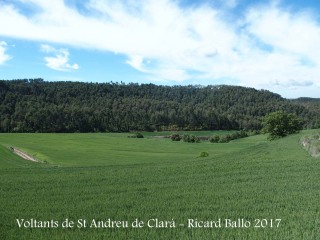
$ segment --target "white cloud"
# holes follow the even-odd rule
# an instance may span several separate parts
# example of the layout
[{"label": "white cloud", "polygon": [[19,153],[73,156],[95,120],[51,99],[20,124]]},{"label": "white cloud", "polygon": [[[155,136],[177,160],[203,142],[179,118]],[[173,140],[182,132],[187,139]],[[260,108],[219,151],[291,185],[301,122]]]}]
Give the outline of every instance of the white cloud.
[{"label": "white cloud", "polygon": [[[7,3],[0,4],[0,35],[27,39],[65,44],[80,47],[119,53],[127,56],[127,64],[139,71],[148,75],[150,79],[162,79],[166,81],[174,80],[180,82],[187,80],[201,81],[211,79],[213,85],[216,79],[230,79],[243,85],[276,90],[281,88],[286,89],[291,86],[320,86],[320,25],[316,18],[309,12],[304,11],[296,12],[282,8],[275,3],[253,6],[241,16],[232,20],[225,18],[230,8],[215,9],[208,5],[204,5],[182,8],[177,1],[169,0],[144,0],[140,1],[128,0],[113,1],[109,0],[89,0],[85,7],[86,15],[82,14],[76,9],[66,6],[63,0],[48,1],[38,0],[20,0],[20,4],[32,4],[38,8],[33,15],[26,17],[19,9],[19,5],[14,5]],[[69,52],[64,49],[57,50],[48,45],[44,45],[42,51],[55,56],[46,57],[47,66],[57,70],[78,69],[78,64],[68,64]],[[238,4],[238,0],[228,0],[225,5],[232,8]]]},{"label": "white cloud", "polygon": [[49,45],[45,44],[41,44],[40,48],[42,52],[49,53],[56,53],[57,51],[55,48]]},{"label": "white cloud", "polygon": [[143,57],[142,57],[138,55],[133,55],[135,56],[129,56],[129,59],[125,62],[128,64],[139,71],[143,72],[147,72],[143,66]]},{"label": "white cloud", "polygon": [[[252,9],[248,12],[246,22],[246,28],[248,36],[252,36],[260,42],[262,51],[251,60],[256,62],[251,66],[258,66],[259,63],[261,67],[255,74],[261,80],[256,80],[259,85],[266,84],[286,86],[309,86],[311,82],[315,85],[320,84],[320,71],[319,73],[320,61],[319,57],[320,51],[320,47],[318,43],[320,42],[320,26],[311,13],[305,12],[294,13],[282,10],[275,5],[265,7],[261,7],[256,9]],[[265,48],[271,48],[271,51],[263,50]],[[247,78],[244,82],[251,79]]]},{"label": "white cloud", "polygon": [[72,65],[68,63],[69,61],[69,51],[66,49],[60,48],[62,49],[56,49],[50,45],[42,44],[41,47],[41,51],[45,52],[46,53],[51,53],[55,56],[51,57],[46,57],[44,58],[46,62],[46,66],[52,69],[59,71],[64,71],[75,70],[79,69],[79,68],[78,64],[72,64]]},{"label": "white cloud", "polygon": [[11,57],[10,56],[6,54],[7,44],[6,42],[2,41],[0,41],[0,65],[4,64],[7,61],[11,59]]}]

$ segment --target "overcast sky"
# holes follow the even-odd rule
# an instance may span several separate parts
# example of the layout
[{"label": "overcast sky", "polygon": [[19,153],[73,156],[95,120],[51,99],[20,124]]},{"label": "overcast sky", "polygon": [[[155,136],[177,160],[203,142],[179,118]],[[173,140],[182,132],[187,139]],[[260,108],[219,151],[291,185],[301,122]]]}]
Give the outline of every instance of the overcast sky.
[{"label": "overcast sky", "polygon": [[320,97],[320,1],[311,0],[271,1],[237,0],[138,0],[0,0],[0,79],[32,78],[39,77],[49,81],[123,82],[148,83],[171,85],[182,85],[195,84],[208,85],[225,84],[238,85],[270,90],[288,98],[294,98],[303,96]]}]

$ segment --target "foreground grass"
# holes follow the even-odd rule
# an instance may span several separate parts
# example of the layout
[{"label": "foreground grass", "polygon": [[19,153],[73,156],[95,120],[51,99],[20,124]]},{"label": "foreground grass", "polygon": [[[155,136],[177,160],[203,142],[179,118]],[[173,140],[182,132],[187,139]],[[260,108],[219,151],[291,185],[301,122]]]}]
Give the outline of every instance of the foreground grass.
[{"label": "foreground grass", "polygon": [[[216,144],[204,143],[198,144],[176,143],[166,139],[129,139],[120,134],[24,134],[0,135],[0,143],[7,146],[13,145],[45,157],[48,164],[25,163],[20,159],[14,156],[4,147],[0,147],[0,153],[10,157],[4,161],[1,154],[0,187],[0,203],[2,207],[0,211],[0,239],[316,239],[319,234],[320,215],[319,206],[319,183],[320,161],[309,156],[298,144],[301,135],[293,135],[277,141],[267,142],[265,136],[256,136],[231,142],[227,144]],[[196,218],[200,220],[212,220],[228,218],[243,218],[252,221],[257,218],[271,219],[282,218],[279,228],[243,228],[191,229],[178,227],[174,229],[159,229],[153,228],[129,229],[61,229],[18,229],[15,218],[62,221],[66,218],[73,219],[125,220],[132,221],[137,218],[145,221],[151,218],[166,220],[174,219],[178,223],[186,223],[188,218]],[[207,151],[210,155],[206,158],[197,158],[200,151]]]}]

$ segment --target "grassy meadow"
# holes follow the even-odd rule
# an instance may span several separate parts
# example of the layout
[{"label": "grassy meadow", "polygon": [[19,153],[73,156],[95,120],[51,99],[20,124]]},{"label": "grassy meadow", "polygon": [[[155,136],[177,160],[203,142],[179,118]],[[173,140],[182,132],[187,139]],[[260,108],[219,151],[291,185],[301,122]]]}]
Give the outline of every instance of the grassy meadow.
[{"label": "grassy meadow", "polygon": [[[169,139],[155,138],[150,134],[142,139],[128,138],[128,134],[104,133],[79,134],[0,134],[0,239],[283,239],[316,239],[320,234],[320,158],[313,158],[299,145],[299,139],[304,135],[313,132],[309,130],[275,141],[268,141],[266,135],[259,135],[232,141],[228,143],[212,143],[208,142],[194,143],[174,142]],[[19,228],[16,219],[54,220],[62,223],[67,218],[74,221],[85,218],[89,223],[92,219],[105,221],[108,219],[131,222],[137,219],[146,222],[150,219],[173,220],[177,223],[176,228],[61,228]],[[244,219],[254,223],[255,219],[281,219],[281,224],[277,227],[224,228],[190,228],[186,227],[188,219],[215,220],[220,219]],[[11,153],[9,146],[17,147],[38,159],[43,163],[28,162]],[[204,158],[198,157],[204,150],[210,155]],[[205,136],[209,132],[194,134]],[[184,228],[178,225],[185,224]]]}]

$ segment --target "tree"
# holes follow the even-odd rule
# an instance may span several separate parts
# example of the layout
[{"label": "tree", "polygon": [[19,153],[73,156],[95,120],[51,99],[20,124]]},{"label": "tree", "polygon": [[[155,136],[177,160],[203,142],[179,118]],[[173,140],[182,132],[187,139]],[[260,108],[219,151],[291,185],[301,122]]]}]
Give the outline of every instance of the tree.
[{"label": "tree", "polygon": [[278,111],[269,114],[264,117],[262,122],[263,126],[263,127],[262,131],[265,133],[269,133],[268,139],[273,140],[277,138],[279,138],[287,136],[287,135],[299,132],[302,128],[302,121],[295,114],[287,113],[282,111]]},{"label": "tree", "polygon": [[301,99],[296,101],[284,99],[279,95],[263,90],[234,86],[157,86],[152,84],[94,83],[72,82],[62,82],[58,81],[48,82],[41,79],[21,79],[9,81],[0,80],[0,132],[118,132],[141,131],[166,131],[237,130],[241,129],[252,130],[261,130],[261,117],[271,112],[281,109],[288,112],[294,112],[305,121],[305,128],[320,128],[320,99]]}]

